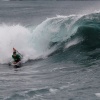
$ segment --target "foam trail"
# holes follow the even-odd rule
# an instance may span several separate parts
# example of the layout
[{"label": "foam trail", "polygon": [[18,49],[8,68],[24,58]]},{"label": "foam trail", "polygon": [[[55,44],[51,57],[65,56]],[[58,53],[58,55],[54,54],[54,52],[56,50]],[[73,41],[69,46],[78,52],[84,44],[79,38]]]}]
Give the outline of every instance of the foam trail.
[{"label": "foam trail", "polygon": [[81,42],[83,40],[81,39],[77,38],[69,42],[65,45],[65,48],[68,48],[77,44]]}]

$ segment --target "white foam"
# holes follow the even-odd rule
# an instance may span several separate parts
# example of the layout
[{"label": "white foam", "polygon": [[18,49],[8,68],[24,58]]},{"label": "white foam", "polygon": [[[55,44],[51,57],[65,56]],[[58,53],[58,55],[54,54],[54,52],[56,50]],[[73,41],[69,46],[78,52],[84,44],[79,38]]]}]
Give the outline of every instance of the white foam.
[{"label": "white foam", "polygon": [[20,25],[13,25],[11,26],[7,25],[9,26],[5,25],[1,25],[0,28],[0,63],[5,63],[9,62],[10,58],[11,60],[12,50],[13,52],[12,48],[15,47],[18,51],[24,55],[24,61],[28,59],[35,58],[37,55],[35,49],[31,47],[29,41],[31,34],[29,30],[27,28]]},{"label": "white foam", "polygon": [[[29,59],[36,59],[41,57],[42,58],[46,58],[46,57],[57,49],[56,46],[49,48],[49,44],[53,42],[61,42],[69,38],[74,32],[71,32],[70,29],[73,24],[76,20],[76,17],[74,16],[70,16],[66,17],[62,16],[56,16],[58,17],[49,18],[44,21],[40,24],[34,29],[33,30],[33,26],[30,26],[29,28],[19,25],[1,25],[0,28],[0,63],[6,63],[10,61],[11,60],[12,50],[13,47],[17,49],[22,55],[23,53],[23,62],[27,61]],[[76,45],[74,44],[78,42],[75,40],[67,45],[66,47],[68,47],[72,45]],[[69,22],[70,19],[70,24]]]},{"label": "white foam", "polygon": [[69,42],[65,45],[65,48],[68,48],[77,44],[81,41],[83,41],[77,38]]},{"label": "white foam", "polygon": [[51,88],[50,91],[51,93],[55,94],[58,90],[59,89],[55,89]]},{"label": "white foam", "polygon": [[96,93],[94,94],[98,97],[100,97],[100,93]]},{"label": "white foam", "polygon": [[[49,36],[44,35],[44,39],[42,36],[41,31],[40,34],[36,31],[33,31],[33,32],[27,28],[23,26],[19,25],[1,25],[0,28],[0,62],[1,64],[6,63],[7,63],[13,58],[11,58],[13,50],[13,47],[17,49],[23,56],[23,62],[27,61],[29,59],[36,59],[41,57],[44,58],[49,54],[53,52],[55,49],[56,48],[52,48],[50,51],[48,48],[48,47],[50,40],[48,41],[46,38],[47,36],[49,40]],[[40,30],[40,27],[37,29]],[[35,37],[35,36],[37,36],[36,40]],[[39,25],[42,26],[44,25]],[[34,33],[36,32],[37,34]],[[37,30],[36,28],[35,30]],[[32,38],[33,37],[35,38]],[[37,48],[38,47],[40,48]]]}]

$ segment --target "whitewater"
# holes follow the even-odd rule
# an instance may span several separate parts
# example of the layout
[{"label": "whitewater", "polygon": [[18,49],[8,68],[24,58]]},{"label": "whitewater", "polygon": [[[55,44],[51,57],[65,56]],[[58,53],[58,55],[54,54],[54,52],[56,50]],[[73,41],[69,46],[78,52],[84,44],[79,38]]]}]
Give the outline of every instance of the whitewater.
[{"label": "whitewater", "polygon": [[[100,60],[100,13],[99,8],[100,1],[0,1],[0,100],[100,100]],[[17,49],[23,56],[22,63],[22,67],[17,69],[13,68],[12,66],[8,66],[8,62],[12,61],[12,57],[13,47]]]}]

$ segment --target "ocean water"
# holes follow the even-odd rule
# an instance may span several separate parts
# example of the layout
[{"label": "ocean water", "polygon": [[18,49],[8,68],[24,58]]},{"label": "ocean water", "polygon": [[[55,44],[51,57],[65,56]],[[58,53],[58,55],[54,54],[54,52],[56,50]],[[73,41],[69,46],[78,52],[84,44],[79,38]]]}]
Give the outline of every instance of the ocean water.
[{"label": "ocean water", "polygon": [[[4,1],[0,1],[0,100],[100,100],[100,42],[100,1]],[[22,59],[23,64],[21,68],[16,69],[11,66],[8,66],[8,62],[12,60],[11,56],[13,51],[12,50],[13,47],[17,49],[23,56],[23,61]]]}]

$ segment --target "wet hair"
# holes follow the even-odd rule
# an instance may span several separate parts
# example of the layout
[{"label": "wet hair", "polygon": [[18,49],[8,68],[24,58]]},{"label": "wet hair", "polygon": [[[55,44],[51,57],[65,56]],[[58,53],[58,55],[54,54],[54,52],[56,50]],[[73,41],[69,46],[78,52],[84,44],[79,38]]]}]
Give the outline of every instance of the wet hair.
[{"label": "wet hair", "polygon": [[13,54],[16,54],[16,52],[13,52]]}]

